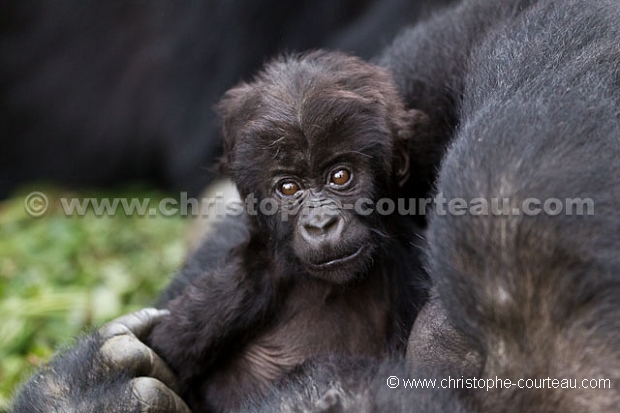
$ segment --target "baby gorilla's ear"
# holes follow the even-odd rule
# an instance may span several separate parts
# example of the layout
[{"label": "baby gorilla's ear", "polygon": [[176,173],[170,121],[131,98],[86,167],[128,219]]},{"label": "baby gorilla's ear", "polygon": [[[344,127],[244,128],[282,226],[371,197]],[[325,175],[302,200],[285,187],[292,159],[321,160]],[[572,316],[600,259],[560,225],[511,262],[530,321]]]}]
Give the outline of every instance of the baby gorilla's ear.
[{"label": "baby gorilla's ear", "polygon": [[426,128],[429,122],[428,116],[422,111],[414,109],[410,109],[405,111],[398,119],[397,124],[396,140],[394,150],[394,170],[398,185],[401,187],[406,183],[410,175],[410,146],[413,137],[426,133]]},{"label": "baby gorilla's ear", "polygon": [[226,92],[216,107],[216,111],[220,118],[222,126],[223,148],[224,152],[219,161],[218,167],[220,171],[228,175],[234,162],[235,146],[242,131],[244,125],[246,125],[251,115],[251,99],[253,88],[249,84],[243,83]]}]

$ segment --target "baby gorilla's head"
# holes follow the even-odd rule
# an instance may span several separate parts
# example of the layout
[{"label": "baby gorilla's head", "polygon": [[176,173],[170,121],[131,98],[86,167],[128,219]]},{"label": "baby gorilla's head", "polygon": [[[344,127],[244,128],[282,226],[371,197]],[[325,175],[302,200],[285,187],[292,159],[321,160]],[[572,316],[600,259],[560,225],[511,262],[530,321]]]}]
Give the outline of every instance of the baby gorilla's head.
[{"label": "baby gorilla's head", "polygon": [[302,266],[313,276],[339,283],[348,281],[367,268],[386,234],[388,218],[368,211],[378,199],[394,197],[400,185],[408,178],[409,166],[407,145],[415,124],[424,117],[416,111],[406,109],[387,70],[341,53],[319,51],[297,56],[283,57],[272,62],[250,83],[244,83],[227,92],[219,106],[223,121],[225,155],[222,161],[223,169],[234,179],[242,197],[256,199],[257,215],[249,214],[252,226],[281,249],[289,249]]}]

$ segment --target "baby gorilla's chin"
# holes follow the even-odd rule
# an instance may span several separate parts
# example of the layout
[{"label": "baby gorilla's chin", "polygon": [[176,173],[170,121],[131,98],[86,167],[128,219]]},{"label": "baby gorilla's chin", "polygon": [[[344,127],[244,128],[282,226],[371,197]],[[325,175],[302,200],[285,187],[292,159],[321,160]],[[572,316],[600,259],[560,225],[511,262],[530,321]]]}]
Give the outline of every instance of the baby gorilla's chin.
[{"label": "baby gorilla's chin", "polygon": [[311,276],[334,283],[343,284],[348,282],[356,278],[361,274],[366,273],[372,262],[372,249],[370,245],[361,245],[356,249],[349,253],[314,262],[304,262],[303,264]]}]

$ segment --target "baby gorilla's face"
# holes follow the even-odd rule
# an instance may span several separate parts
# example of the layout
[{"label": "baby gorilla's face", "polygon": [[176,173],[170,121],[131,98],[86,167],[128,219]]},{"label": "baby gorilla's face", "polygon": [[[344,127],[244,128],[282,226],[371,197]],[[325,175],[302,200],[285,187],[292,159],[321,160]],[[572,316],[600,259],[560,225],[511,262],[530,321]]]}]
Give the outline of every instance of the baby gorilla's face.
[{"label": "baby gorilla's face", "polygon": [[[364,155],[356,153],[354,149],[330,145],[327,140],[323,145],[313,145],[314,149],[310,152],[281,149],[283,159],[290,158],[297,159],[297,162],[272,163],[272,174],[265,189],[278,204],[280,213],[271,218],[288,222],[288,229],[283,225],[276,226],[288,232],[292,232],[292,249],[302,265],[314,276],[336,282],[345,282],[367,269],[369,263],[374,251],[376,242],[373,238],[373,220],[365,220],[364,215],[358,214],[356,210],[360,208],[359,200],[372,199],[374,194],[373,172],[370,163],[365,161]],[[312,159],[312,165],[304,163],[304,159]],[[331,142],[338,143],[337,138]]]},{"label": "baby gorilla's face", "polygon": [[[391,196],[396,184],[406,173],[406,140],[413,115],[404,109],[389,76],[385,70],[339,53],[314,52],[304,56],[278,60],[271,64],[250,84],[244,84],[228,92],[220,104],[224,122],[225,169],[231,174],[243,196],[254,195],[259,201],[258,226],[264,230],[266,238],[278,240],[278,248],[291,248],[300,264],[313,276],[339,283],[346,282],[367,269],[380,243],[385,218],[369,212],[368,207],[382,197]],[[267,205],[277,205],[277,213],[267,214],[259,207]]]},{"label": "baby gorilla's face", "polygon": [[327,108],[324,100],[327,92],[306,98],[305,102],[312,110],[313,117],[305,116],[306,107],[301,108],[299,122],[289,121],[269,127],[269,131],[279,131],[270,138],[261,134],[237,148],[252,148],[246,159],[257,159],[263,170],[256,171],[251,186],[263,206],[267,199],[278,207],[278,213],[266,217],[270,233],[276,233],[277,238],[286,241],[279,244],[290,246],[301,264],[311,275],[334,282],[342,283],[367,270],[378,243],[372,229],[382,231],[381,222],[376,215],[366,215],[367,200],[375,201],[386,192],[381,190],[391,175],[390,163],[391,159],[390,134],[385,120],[373,113],[370,101],[366,106],[350,97],[333,99],[337,104],[345,106],[336,117],[337,108]]}]

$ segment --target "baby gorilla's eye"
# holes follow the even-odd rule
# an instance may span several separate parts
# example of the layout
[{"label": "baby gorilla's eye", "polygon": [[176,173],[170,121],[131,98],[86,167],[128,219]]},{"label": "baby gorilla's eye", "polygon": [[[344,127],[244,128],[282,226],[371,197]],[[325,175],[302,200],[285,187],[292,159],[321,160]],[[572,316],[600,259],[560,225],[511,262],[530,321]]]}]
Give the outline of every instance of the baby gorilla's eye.
[{"label": "baby gorilla's eye", "polygon": [[329,180],[330,185],[338,186],[342,186],[346,184],[350,181],[351,177],[351,176],[350,172],[346,169],[339,169],[331,173]]},{"label": "baby gorilla's eye", "polygon": [[300,189],[300,186],[295,182],[291,181],[287,181],[280,184],[279,190],[283,195],[288,196],[292,196],[296,194]]}]

